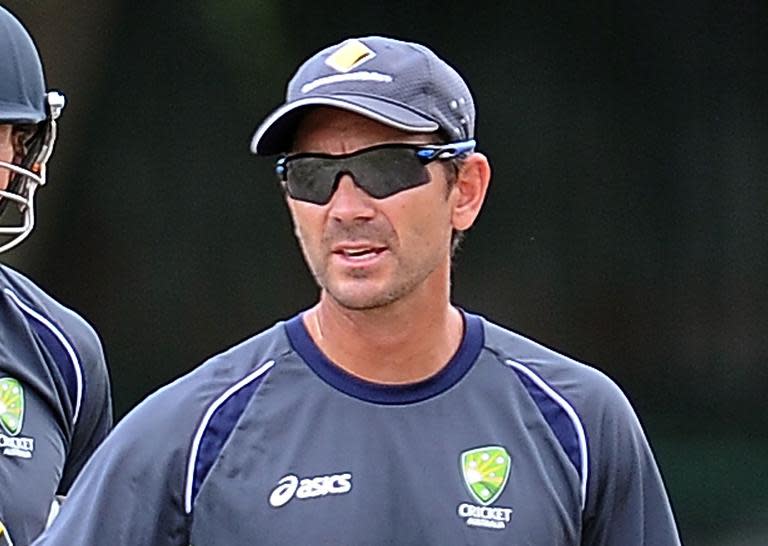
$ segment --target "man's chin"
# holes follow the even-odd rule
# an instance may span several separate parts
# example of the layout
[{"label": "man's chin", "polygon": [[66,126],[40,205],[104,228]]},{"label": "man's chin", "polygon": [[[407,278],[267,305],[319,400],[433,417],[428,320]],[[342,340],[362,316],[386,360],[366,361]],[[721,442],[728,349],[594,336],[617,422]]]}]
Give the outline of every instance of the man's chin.
[{"label": "man's chin", "polygon": [[339,297],[331,295],[335,302],[341,307],[348,310],[357,311],[365,311],[379,309],[383,308],[396,301],[392,299],[364,297],[348,297],[343,295]]},{"label": "man's chin", "polygon": [[399,299],[399,295],[390,291],[384,290],[379,287],[364,287],[359,285],[352,287],[333,287],[325,288],[325,292],[336,304],[345,309],[357,311],[373,310],[383,308],[393,303]]}]

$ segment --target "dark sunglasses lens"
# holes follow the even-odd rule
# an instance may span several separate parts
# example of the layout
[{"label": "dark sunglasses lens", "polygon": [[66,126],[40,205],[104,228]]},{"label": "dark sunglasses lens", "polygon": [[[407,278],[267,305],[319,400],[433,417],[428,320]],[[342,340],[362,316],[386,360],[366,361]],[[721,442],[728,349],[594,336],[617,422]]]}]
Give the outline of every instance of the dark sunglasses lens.
[{"label": "dark sunglasses lens", "polygon": [[285,183],[288,194],[295,199],[322,205],[329,202],[335,189],[340,173],[351,173],[356,184],[373,197],[380,199],[429,182],[430,178],[427,168],[417,156],[413,148],[381,148],[342,158],[305,156],[301,157],[289,158],[285,163],[286,172]]},{"label": "dark sunglasses lens", "polygon": [[353,158],[355,165],[350,164],[348,169],[352,172],[356,183],[374,198],[384,198],[428,182],[430,178],[427,168],[418,158],[412,148],[376,149]]},{"label": "dark sunglasses lens", "polygon": [[321,158],[305,157],[291,160],[286,163],[287,172],[286,179],[286,190],[292,198],[317,204],[326,204],[330,199],[334,189],[336,180],[337,167],[332,161]]}]

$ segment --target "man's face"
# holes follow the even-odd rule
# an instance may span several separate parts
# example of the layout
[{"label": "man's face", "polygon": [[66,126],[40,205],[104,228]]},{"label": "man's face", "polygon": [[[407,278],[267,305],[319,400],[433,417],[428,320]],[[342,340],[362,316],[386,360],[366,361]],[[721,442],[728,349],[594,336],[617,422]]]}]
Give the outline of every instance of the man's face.
[{"label": "man's face", "polygon": [[[4,161],[9,163],[13,161],[15,155],[12,136],[12,126],[7,124],[2,124],[0,127],[0,161]],[[3,190],[7,188],[11,174],[9,170],[4,168],[0,167],[0,190]]]},{"label": "man's face", "polygon": [[[429,163],[430,182],[381,199],[373,198],[355,184],[352,178],[345,174],[340,179],[336,190],[327,204],[319,205],[287,198],[298,238],[308,265],[321,288],[342,307],[353,309],[373,309],[395,302],[419,290],[428,295],[444,289],[450,267],[451,209],[454,198],[447,190],[446,169],[438,162]],[[408,134],[360,116],[332,108],[316,108],[306,116],[297,131],[293,151],[342,154],[384,143],[431,143],[430,135]]]}]

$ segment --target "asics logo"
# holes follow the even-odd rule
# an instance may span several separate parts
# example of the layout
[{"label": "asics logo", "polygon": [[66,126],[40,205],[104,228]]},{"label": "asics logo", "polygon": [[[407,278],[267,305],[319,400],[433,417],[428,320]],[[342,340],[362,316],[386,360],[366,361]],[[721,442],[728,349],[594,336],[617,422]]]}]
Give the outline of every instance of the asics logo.
[{"label": "asics logo", "polygon": [[352,489],[352,473],[330,475],[304,478],[300,478],[292,474],[287,475],[280,479],[277,486],[272,491],[269,498],[270,505],[276,508],[282,507],[295,497],[299,499],[308,499],[320,497],[332,494],[346,494]]}]

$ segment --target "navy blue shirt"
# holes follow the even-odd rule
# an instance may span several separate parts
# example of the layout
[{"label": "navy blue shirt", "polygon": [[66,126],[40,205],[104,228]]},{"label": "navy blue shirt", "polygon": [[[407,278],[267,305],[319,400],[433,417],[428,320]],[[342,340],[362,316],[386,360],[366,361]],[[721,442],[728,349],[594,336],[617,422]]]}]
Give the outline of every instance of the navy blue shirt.
[{"label": "navy blue shirt", "polygon": [[10,268],[0,265],[0,545],[25,546],[43,531],[55,495],[65,495],[81,468],[111,427],[112,417],[109,383],[101,344],[93,329],[78,315],[58,303],[28,279]]},{"label": "navy blue shirt", "polygon": [[664,486],[640,425],[626,397],[606,375],[471,314],[464,314],[465,332],[457,353],[437,375],[416,384],[394,386],[375,384],[351,376],[326,358],[314,343],[299,316],[283,322],[221,354],[145,400],[121,422],[84,469],[60,515],[35,546],[190,546],[317,544],[350,545],[568,545],[663,546],[680,544]]}]

